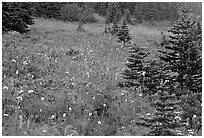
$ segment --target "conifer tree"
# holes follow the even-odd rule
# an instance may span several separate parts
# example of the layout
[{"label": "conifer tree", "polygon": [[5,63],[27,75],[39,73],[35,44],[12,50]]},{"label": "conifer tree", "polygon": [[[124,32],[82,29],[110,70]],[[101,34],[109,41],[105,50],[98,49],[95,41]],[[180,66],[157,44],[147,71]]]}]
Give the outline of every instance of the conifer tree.
[{"label": "conifer tree", "polygon": [[174,73],[175,81],[179,83],[180,91],[176,94],[178,98],[182,100],[181,105],[183,109],[183,117],[184,115],[183,122],[186,119],[191,119],[188,121],[192,122],[193,115],[195,115],[199,118],[202,118],[201,114],[202,92],[202,54],[201,46],[202,40],[202,31],[200,23],[195,21],[188,7],[182,7],[180,10],[180,18],[175,22],[173,26],[169,31],[172,35],[169,38],[168,43],[165,47],[166,51],[161,51],[162,55],[160,59],[167,63],[167,65],[165,69],[172,73]]},{"label": "conifer tree", "polygon": [[143,17],[144,19],[143,14],[143,10],[141,4],[137,3],[134,9],[134,16],[136,20],[136,22],[141,23],[143,22]]},{"label": "conifer tree", "polygon": [[106,23],[113,23],[113,22],[116,18],[116,21],[119,21],[121,16],[121,13],[119,5],[117,2],[111,2],[113,3],[108,3],[107,12],[106,19]]},{"label": "conifer tree", "polygon": [[126,20],[123,20],[123,23],[117,35],[118,39],[117,40],[118,42],[122,42],[122,45],[124,48],[126,43],[130,43],[131,38],[129,32],[129,31]]},{"label": "conifer tree", "polygon": [[132,23],[130,10],[128,9],[127,8],[124,12],[125,16],[125,21],[126,19],[127,23],[131,23],[130,24]]},{"label": "conifer tree", "polygon": [[120,28],[117,22],[116,18],[114,18],[113,22],[110,33],[113,35],[117,36],[120,29]]},{"label": "conifer tree", "polygon": [[144,51],[144,49],[139,47],[134,44],[134,45],[129,52],[129,57],[127,59],[128,62],[126,64],[127,68],[122,75],[123,75],[123,77],[126,81],[126,86],[131,87],[135,86],[137,87],[141,85],[142,81],[142,77],[144,70],[145,72],[144,65],[144,58],[148,56],[149,53]]},{"label": "conifer tree", "polygon": [[166,69],[177,74],[176,79],[176,80],[180,85],[182,91],[185,88],[190,89],[190,91],[194,91],[194,89],[198,86],[194,86],[197,79],[196,78],[195,80],[196,76],[202,75],[200,74],[202,68],[201,59],[201,54],[200,54],[198,46],[201,42],[200,34],[198,29],[200,28],[195,24],[197,23],[193,20],[193,16],[190,13],[190,9],[187,7],[182,7],[180,10],[180,18],[175,22],[173,26],[169,31],[172,34],[169,39],[169,44],[165,46],[165,50],[163,51],[159,51],[163,54],[160,57],[160,59],[167,63],[168,63],[168,65]]},{"label": "conifer tree", "polygon": [[175,117],[176,117],[176,113],[174,113],[178,110],[178,106],[177,106],[180,102],[180,101],[176,99],[176,95],[172,93],[173,91],[171,85],[167,85],[164,83],[158,87],[158,92],[153,95],[151,95],[152,99],[154,99],[152,103],[156,110],[154,113],[147,117],[142,117],[141,120],[136,124],[141,125],[147,127],[148,127],[151,129],[149,133],[146,135],[155,136],[174,136],[176,135],[175,130],[177,128],[179,128],[183,125],[180,123],[176,122]]}]

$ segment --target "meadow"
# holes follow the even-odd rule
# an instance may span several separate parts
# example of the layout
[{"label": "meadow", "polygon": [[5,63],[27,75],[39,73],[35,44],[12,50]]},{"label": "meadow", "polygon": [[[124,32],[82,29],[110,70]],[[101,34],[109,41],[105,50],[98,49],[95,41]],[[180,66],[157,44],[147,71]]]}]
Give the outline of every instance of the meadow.
[{"label": "meadow", "polygon": [[[22,97],[22,111],[41,119],[34,121],[28,117],[23,118],[20,123],[16,117],[24,112],[17,114],[9,114],[7,110],[3,111],[3,120],[5,120],[2,129],[3,135],[64,135],[64,128],[68,125],[72,125],[79,135],[142,135],[148,132],[148,129],[142,128],[134,123],[141,116],[145,116],[149,113],[155,112],[148,102],[148,97],[142,96],[139,89],[135,90],[124,88],[120,88],[116,85],[122,80],[121,74],[126,67],[125,65],[129,50],[133,43],[144,48],[151,53],[146,60],[153,60],[157,58],[157,52],[160,47],[155,45],[155,41],[161,41],[161,31],[166,32],[166,27],[140,25],[128,25],[132,39],[132,44],[129,44],[125,47],[121,47],[121,44],[116,41],[116,37],[109,35],[103,33],[105,27],[110,27],[110,24],[99,23],[87,24],[84,25],[85,32],[78,32],[76,29],[79,24],[48,19],[37,18],[34,25],[28,27],[31,31],[25,34],[20,34],[16,32],[10,32],[2,36],[3,56],[3,62],[8,60],[6,53],[8,52],[6,46],[11,47],[16,47],[12,56],[16,62],[13,73],[18,75],[10,76],[2,75],[3,98],[15,100],[18,96]],[[104,114],[97,118],[91,118],[94,110],[105,104],[109,106]],[[30,99],[26,98],[31,90],[39,95]],[[15,87],[13,83],[9,83],[13,81],[18,81],[21,86]],[[25,64],[28,74],[19,72],[24,70],[23,68]],[[17,91],[18,95],[12,95],[12,91]],[[28,69],[33,69],[29,73]],[[28,75],[32,75],[29,79]],[[35,97],[35,101],[31,100]],[[16,111],[19,109],[12,109]]]}]

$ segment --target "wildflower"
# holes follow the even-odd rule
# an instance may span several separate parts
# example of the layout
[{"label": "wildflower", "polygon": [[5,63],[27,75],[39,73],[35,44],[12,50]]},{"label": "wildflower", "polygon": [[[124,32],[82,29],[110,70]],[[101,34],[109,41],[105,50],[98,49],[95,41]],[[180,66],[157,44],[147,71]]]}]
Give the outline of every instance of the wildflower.
[{"label": "wildflower", "polygon": [[41,97],[41,100],[44,100],[44,97]]},{"label": "wildflower", "polygon": [[56,116],[52,115],[51,118],[52,119]]},{"label": "wildflower", "polygon": [[46,130],[43,130],[44,133],[46,133]]},{"label": "wildflower", "polygon": [[20,90],[19,93],[23,93],[23,90]]},{"label": "wildflower", "polygon": [[66,117],[66,113],[63,113],[63,117]]},{"label": "wildflower", "polygon": [[143,96],[143,94],[139,94],[139,96]]},{"label": "wildflower", "polygon": [[95,99],[95,97],[92,98]]},{"label": "wildflower", "polygon": [[143,70],[142,75],[145,76],[146,72],[144,71]]},{"label": "wildflower", "polygon": [[8,91],[8,87],[6,86],[4,86],[3,89],[7,89]]},{"label": "wildflower", "polygon": [[181,120],[181,117],[180,116],[176,116],[175,119]]},{"label": "wildflower", "polygon": [[148,113],[145,115],[149,116],[152,114]]},{"label": "wildflower", "polygon": [[105,107],[106,105],[104,102],[103,106]]},{"label": "wildflower", "polygon": [[17,60],[13,59],[11,61],[16,63],[16,61]]},{"label": "wildflower", "polygon": [[69,107],[69,111],[73,110],[71,109],[73,108]]},{"label": "wildflower", "polygon": [[102,124],[101,121],[98,121],[98,124]]},{"label": "wildflower", "polygon": [[24,99],[20,96],[16,97],[17,99],[18,100],[22,101],[20,100]]},{"label": "wildflower", "polygon": [[34,93],[34,91],[33,90],[29,90],[28,93]]},{"label": "wildflower", "polygon": [[28,64],[27,61],[24,61],[23,64],[26,65]]},{"label": "wildflower", "polygon": [[5,114],[3,115],[8,117],[10,115],[7,114]]},{"label": "wildflower", "polygon": [[16,70],[16,74],[18,74],[18,70]]}]

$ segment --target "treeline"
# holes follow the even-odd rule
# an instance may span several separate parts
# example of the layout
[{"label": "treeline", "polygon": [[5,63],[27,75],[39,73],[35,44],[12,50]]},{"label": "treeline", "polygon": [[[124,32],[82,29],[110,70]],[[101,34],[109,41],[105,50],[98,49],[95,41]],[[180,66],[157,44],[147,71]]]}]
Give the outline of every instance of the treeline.
[{"label": "treeline", "polygon": [[[67,2],[27,2],[29,3],[21,2],[2,2],[2,11],[3,31],[14,30],[23,33],[27,31],[27,25],[30,25],[34,23],[32,17],[53,18],[58,20],[71,21],[80,21],[83,23],[88,23],[97,22],[97,18],[93,15],[96,13],[101,16],[105,18],[106,23],[112,23],[115,18],[117,22],[118,21],[125,17],[129,24],[134,24],[141,23],[145,21],[149,21],[151,22],[165,20],[174,21],[179,17],[178,8],[179,7],[185,4],[191,8],[193,13],[197,15],[201,15],[202,3],[184,3],[162,2]],[[23,25],[20,28],[19,25]]]}]

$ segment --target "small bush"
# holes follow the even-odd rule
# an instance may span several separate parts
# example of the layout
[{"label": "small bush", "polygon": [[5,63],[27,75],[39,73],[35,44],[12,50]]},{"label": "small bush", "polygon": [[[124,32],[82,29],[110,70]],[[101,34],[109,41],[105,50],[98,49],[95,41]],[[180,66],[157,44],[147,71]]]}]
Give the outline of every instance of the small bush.
[{"label": "small bush", "polygon": [[94,13],[93,9],[90,9],[87,7],[83,9],[75,4],[66,4],[62,9],[62,19],[65,21],[77,21],[81,20],[84,23],[92,23],[97,21],[94,16],[93,13]]},{"label": "small bush", "polygon": [[87,9],[83,10],[83,11],[81,15],[81,18],[83,23],[90,23],[97,22],[97,21],[93,13],[94,13],[93,9]]},{"label": "small bush", "polygon": [[79,21],[79,16],[81,12],[82,9],[76,5],[74,4],[68,4],[64,5],[64,6],[61,11],[62,13],[62,19],[65,21]]}]

